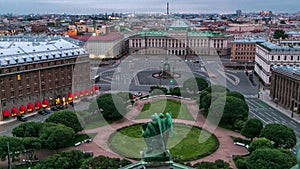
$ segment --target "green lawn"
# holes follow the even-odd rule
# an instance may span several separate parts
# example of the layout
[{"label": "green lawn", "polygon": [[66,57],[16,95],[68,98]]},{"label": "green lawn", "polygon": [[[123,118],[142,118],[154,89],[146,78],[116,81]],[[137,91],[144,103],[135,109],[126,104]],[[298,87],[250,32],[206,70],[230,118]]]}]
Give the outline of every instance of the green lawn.
[{"label": "green lawn", "polygon": [[[198,128],[187,125],[181,124],[174,124],[174,136],[169,138],[167,146],[171,153],[173,157],[180,157],[182,160],[187,161],[198,159],[206,156],[211,154],[217,150],[219,143],[217,139],[214,135],[211,135],[207,132]],[[138,125],[133,125],[122,129],[112,135],[109,140],[109,145],[112,150],[126,157],[136,159],[140,158],[140,153],[146,146],[145,142],[141,135],[142,127],[141,129],[141,124],[136,124]],[[200,131],[203,131],[203,134],[200,140],[205,140],[204,138],[208,138],[205,142],[199,142]]]},{"label": "green lawn", "polygon": [[138,116],[137,115],[136,119],[142,119],[149,118],[155,113],[165,113],[170,109],[172,113],[172,118],[190,120],[194,120],[189,111],[186,104],[181,104],[183,103],[174,100],[168,99],[158,99],[160,100],[156,100],[150,103],[145,104],[142,110]]},{"label": "green lawn", "polygon": [[110,124],[111,124],[111,122],[103,120],[98,120],[100,121],[94,121],[90,122],[84,126],[82,127],[87,130],[89,129],[92,129],[104,126]]}]

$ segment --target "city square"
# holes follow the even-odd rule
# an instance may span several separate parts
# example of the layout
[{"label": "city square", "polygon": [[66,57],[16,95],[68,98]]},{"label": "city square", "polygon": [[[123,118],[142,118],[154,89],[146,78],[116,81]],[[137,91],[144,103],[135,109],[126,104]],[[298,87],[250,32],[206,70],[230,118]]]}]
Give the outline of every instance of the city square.
[{"label": "city square", "polygon": [[217,168],[230,169],[259,169],[263,168],[282,169],[298,169],[300,164],[300,94],[300,12],[296,7],[299,3],[273,2],[275,3],[255,2],[249,6],[239,2],[198,2],[194,1],[180,2],[138,2],[130,0],[114,4],[105,0],[98,2],[90,0],[86,2],[75,1],[71,3],[65,1],[19,2],[22,9],[12,2],[5,2],[0,8],[0,103],[0,168],[65,169],[105,169],[109,168],[132,169],[213,169]]}]

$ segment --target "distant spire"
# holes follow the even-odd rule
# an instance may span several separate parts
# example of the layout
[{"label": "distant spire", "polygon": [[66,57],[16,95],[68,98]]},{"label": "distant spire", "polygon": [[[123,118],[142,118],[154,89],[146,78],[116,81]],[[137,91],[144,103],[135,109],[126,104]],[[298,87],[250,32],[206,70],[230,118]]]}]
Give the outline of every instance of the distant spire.
[{"label": "distant spire", "polygon": [[167,2],[167,15],[169,15],[169,2]]}]

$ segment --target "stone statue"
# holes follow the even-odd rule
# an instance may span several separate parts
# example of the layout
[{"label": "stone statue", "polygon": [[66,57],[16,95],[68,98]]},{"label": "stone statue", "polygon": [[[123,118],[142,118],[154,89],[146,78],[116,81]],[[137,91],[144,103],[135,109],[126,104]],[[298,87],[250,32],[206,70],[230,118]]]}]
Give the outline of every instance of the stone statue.
[{"label": "stone statue", "polygon": [[290,169],[300,169],[300,143],[299,141],[296,147],[296,154],[297,164],[299,164],[295,166]]},{"label": "stone statue", "polygon": [[167,112],[165,117],[163,113],[157,114],[156,112],[155,114],[151,116],[152,121],[142,125],[142,135],[144,138],[147,145],[147,148],[142,152],[141,153],[142,159],[147,162],[156,161],[167,161],[171,159],[170,154],[166,147],[170,131],[173,136],[173,130],[171,113]]}]

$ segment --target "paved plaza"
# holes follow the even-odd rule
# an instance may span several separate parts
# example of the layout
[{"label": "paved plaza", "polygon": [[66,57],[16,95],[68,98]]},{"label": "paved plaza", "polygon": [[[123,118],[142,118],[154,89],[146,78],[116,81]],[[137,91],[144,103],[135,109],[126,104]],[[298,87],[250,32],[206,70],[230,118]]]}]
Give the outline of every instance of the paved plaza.
[{"label": "paved plaza", "polygon": [[[90,151],[94,152],[94,155],[106,155],[104,156],[123,158],[123,157],[115,153],[109,149],[107,142],[111,134],[112,134],[118,129],[138,123],[145,123],[151,120],[149,119],[142,119],[136,120],[135,118],[140,112],[144,104],[160,98],[137,101],[133,108],[128,112],[124,119],[113,123],[109,125],[97,128],[83,131],[89,133],[99,133],[94,137],[93,143],[88,144],[84,144],[77,147],[74,149],[79,149],[85,151]],[[236,168],[232,159],[232,155],[240,155],[244,154],[248,152],[246,148],[234,145],[231,136],[244,138],[238,133],[231,131],[218,127],[212,132],[218,139],[220,143],[218,150],[211,155],[201,159],[190,162],[193,164],[203,161],[209,161],[213,162],[218,159],[221,159],[227,162],[229,162],[232,167]],[[202,113],[198,113],[198,107],[195,101],[187,100],[181,100],[174,98],[169,99],[174,99],[180,101],[188,106],[188,108],[195,121],[191,121],[178,119],[173,119],[173,123],[179,123],[203,127],[205,119]],[[204,129],[210,130],[210,128],[216,128],[208,122],[205,122],[209,125]]]}]

